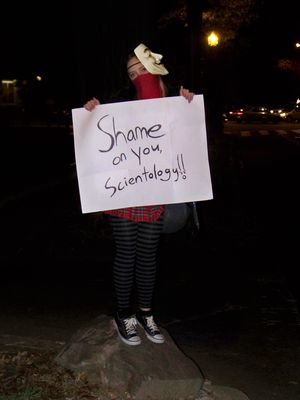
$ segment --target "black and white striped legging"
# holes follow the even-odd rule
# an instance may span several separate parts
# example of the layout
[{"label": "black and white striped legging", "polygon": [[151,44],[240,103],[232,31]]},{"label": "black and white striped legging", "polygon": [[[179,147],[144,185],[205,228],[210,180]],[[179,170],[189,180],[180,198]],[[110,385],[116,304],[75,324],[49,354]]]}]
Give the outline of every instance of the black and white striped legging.
[{"label": "black and white striped legging", "polygon": [[156,221],[152,223],[146,222],[136,222],[114,216],[110,216],[110,221],[113,231],[115,243],[115,256],[113,270],[113,277],[116,300],[118,310],[127,309],[131,308],[131,299],[133,292],[134,283],[136,283],[136,289],[138,305],[141,308],[151,308],[156,274],[156,257],[163,220],[162,216]]}]

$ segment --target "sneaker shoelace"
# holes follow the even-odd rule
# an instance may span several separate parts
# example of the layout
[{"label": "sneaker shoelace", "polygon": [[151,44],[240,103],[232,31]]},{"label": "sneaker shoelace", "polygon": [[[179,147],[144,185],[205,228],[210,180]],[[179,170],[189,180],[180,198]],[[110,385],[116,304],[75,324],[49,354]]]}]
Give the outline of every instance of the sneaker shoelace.
[{"label": "sneaker shoelace", "polygon": [[136,335],[136,330],[137,322],[135,318],[133,317],[132,317],[124,320],[125,327],[127,334],[131,335]]},{"label": "sneaker shoelace", "polygon": [[154,321],[153,316],[148,316],[150,317],[146,317],[146,319],[147,325],[152,332],[159,331],[158,327]]}]

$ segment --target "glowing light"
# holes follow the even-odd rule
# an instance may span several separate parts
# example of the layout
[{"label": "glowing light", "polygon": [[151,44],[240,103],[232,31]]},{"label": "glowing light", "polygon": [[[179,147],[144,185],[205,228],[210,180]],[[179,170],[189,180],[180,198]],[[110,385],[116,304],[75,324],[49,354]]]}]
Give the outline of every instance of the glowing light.
[{"label": "glowing light", "polygon": [[214,47],[218,45],[219,43],[219,37],[216,33],[212,31],[208,36],[207,39],[209,47],[210,46]]}]

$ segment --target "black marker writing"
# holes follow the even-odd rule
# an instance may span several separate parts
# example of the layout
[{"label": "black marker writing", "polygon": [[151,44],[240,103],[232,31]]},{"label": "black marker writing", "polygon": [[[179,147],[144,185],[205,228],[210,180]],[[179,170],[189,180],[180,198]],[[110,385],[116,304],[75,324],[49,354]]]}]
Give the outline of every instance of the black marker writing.
[{"label": "black marker writing", "polygon": [[151,145],[151,146],[143,148],[143,150],[140,145],[137,151],[132,148],[131,147],[131,152],[138,158],[139,164],[140,166],[142,162],[142,156],[144,155],[148,155],[153,152],[155,152],[157,151],[161,153],[160,147],[158,143],[156,146]]},{"label": "black marker writing", "polygon": [[97,126],[99,130],[102,134],[107,135],[108,143],[106,147],[98,150],[101,152],[110,152],[113,148],[118,146],[119,141],[127,144],[129,142],[140,140],[142,140],[146,138],[155,139],[165,136],[165,133],[159,132],[162,127],[162,124],[155,124],[149,127],[149,128],[137,126],[128,130],[127,133],[117,129],[115,119],[108,114],[105,115],[98,121]]},{"label": "black marker writing", "polygon": [[[171,180],[174,182],[178,181],[182,172],[177,168],[169,168],[159,169],[156,164],[153,164],[153,167],[148,169],[144,166],[141,172],[134,176],[124,177],[122,180],[116,181],[111,177],[108,178],[105,183],[105,189],[110,190],[111,192],[110,197],[113,197],[118,191],[122,191],[128,187],[132,186],[137,184],[150,182],[154,181],[158,181],[167,182]],[[182,178],[186,180],[186,175],[183,175]]]},{"label": "black marker writing", "polygon": [[185,179],[186,179],[186,173],[184,164],[183,159],[183,155],[181,152],[180,156],[178,153],[177,156],[177,162],[178,168],[181,174],[182,174],[182,178]]}]

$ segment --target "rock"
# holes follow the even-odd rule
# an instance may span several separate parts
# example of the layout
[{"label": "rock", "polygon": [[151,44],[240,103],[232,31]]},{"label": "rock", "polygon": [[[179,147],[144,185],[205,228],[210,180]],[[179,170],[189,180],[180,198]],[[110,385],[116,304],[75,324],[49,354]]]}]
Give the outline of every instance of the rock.
[{"label": "rock", "polygon": [[73,335],[70,340],[61,350],[55,359],[58,364],[75,372],[84,373],[91,384],[100,386],[106,389],[107,393],[114,394],[116,399],[159,400],[195,399],[199,397],[204,380],[202,373],[195,363],[185,355],[176,345],[166,330],[161,329],[166,338],[165,344],[154,344],[145,337],[144,332],[140,332],[142,339],[142,344],[138,346],[128,346],[120,340],[112,323],[112,318],[102,314],[88,325],[82,328]]},{"label": "rock", "polygon": [[200,396],[196,399],[194,400],[249,400],[249,399],[246,394],[237,389],[230,387],[217,385],[213,385],[209,380],[205,379],[200,392]]}]

